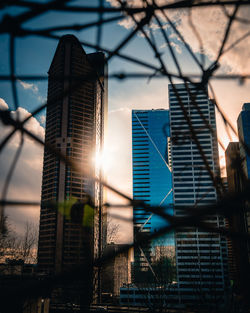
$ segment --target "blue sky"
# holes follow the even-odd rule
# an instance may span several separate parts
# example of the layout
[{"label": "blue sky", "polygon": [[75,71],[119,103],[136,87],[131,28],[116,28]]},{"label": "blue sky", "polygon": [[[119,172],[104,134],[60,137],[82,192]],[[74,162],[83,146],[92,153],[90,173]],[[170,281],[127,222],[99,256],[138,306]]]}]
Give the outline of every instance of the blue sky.
[{"label": "blue sky", "polygon": [[[119,81],[114,79],[109,80],[109,97],[108,152],[110,161],[107,178],[110,183],[130,195],[132,188],[131,169],[131,109],[137,109],[168,108],[167,79],[153,79],[149,80],[144,78]],[[32,35],[24,38],[17,38],[15,58],[16,75],[39,75],[46,76],[56,48],[58,41],[53,39],[48,39]],[[208,11],[201,10],[193,12],[194,22],[203,39],[204,47],[204,58],[207,65],[212,63],[227,23],[220,10],[212,9]],[[27,170],[31,173],[18,185],[10,185],[9,197],[19,198],[24,194],[22,186],[26,184],[33,199],[40,200],[42,149],[34,150],[27,143],[27,149],[16,170],[16,182],[19,175],[23,175],[22,162],[26,162]],[[243,85],[239,85],[238,81],[213,81],[218,102],[234,125],[243,103],[250,101],[250,83],[248,79]],[[22,25],[25,28],[34,30],[57,26],[88,23],[98,20],[97,14],[69,13],[63,13],[49,12]],[[22,114],[28,114],[45,102],[47,93],[47,81],[32,81],[23,79],[17,82],[19,105],[23,109]],[[243,73],[250,72],[249,50],[250,44],[248,36],[246,40],[225,56],[221,62],[220,73]],[[133,29],[133,24],[129,19],[120,25],[115,21],[103,27],[103,34],[101,45],[104,49],[113,50]],[[122,53],[157,66],[159,65],[154,53],[142,35],[138,33],[121,51]],[[183,45],[166,22],[162,21],[172,46],[185,73],[200,73],[198,68]],[[169,14],[175,24],[183,34],[196,56],[200,59],[199,45],[194,34],[188,25],[186,11],[171,12]],[[120,72],[150,72],[145,68],[114,56],[109,63],[109,73]],[[9,36],[5,34],[0,34],[0,75],[6,75],[10,74],[9,55]],[[164,46],[164,40],[159,30],[153,24],[151,29],[155,37],[156,43],[168,69],[172,71],[176,71],[168,49]],[[96,26],[76,33],[69,30],[53,33],[59,36],[69,33],[75,34],[79,40],[96,45]],[[11,86],[9,82],[0,81],[0,97],[8,106],[10,110],[14,110],[14,106]],[[31,130],[36,130],[39,134],[43,132],[45,111],[43,111],[32,121]],[[228,45],[233,42],[245,32],[244,25],[235,23],[232,33],[229,37]],[[9,155],[13,155],[16,146],[15,139],[9,149],[0,155],[0,163],[8,165]],[[14,7],[7,7],[0,14],[0,20],[6,14],[17,15],[28,9]],[[218,115],[217,122],[220,137],[226,145],[229,140]],[[18,229],[21,229],[20,218],[25,215],[28,219],[30,215],[22,211],[16,219],[15,214],[11,215]],[[99,1],[72,1],[72,5],[77,4],[93,6],[99,3]],[[130,225],[121,225],[121,241],[132,240],[122,236],[122,232]],[[249,7],[239,11],[240,16],[249,16]],[[31,216],[33,220],[37,220],[40,212],[36,208],[36,214]],[[40,166],[32,166],[35,154]],[[87,54],[96,50],[83,46]],[[28,176],[37,178],[33,184]],[[104,5],[109,6],[115,1],[111,0]],[[105,14],[104,18],[116,15]],[[6,174],[5,165],[2,177]],[[137,5],[141,0],[134,0]],[[223,150],[220,154],[223,158]],[[22,217],[22,223],[26,220]]]},{"label": "blue sky", "polygon": [[[16,75],[39,75],[46,76],[48,70],[57,45],[57,40],[43,38],[31,35],[23,38],[18,38],[16,41],[15,57]],[[93,22],[98,19],[97,14],[63,13],[50,12],[33,19],[23,24],[23,28],[34,30],[65,25],[70,25]],[[18,92],[20,101],[20,105],[30,111],[39,105],[42,100],[46,99],[46,82],[36,81],[25,81],[28,83],[34,83],[38,89],[36,94],[32,88],[25,89],[17,82]],[[122,53],[158,66],[160,66],[152,51],[143,37],[137,35],[122,49]],[[115,22],[104,25],[101,46],[110,50],[114,49],[127,35],[132,29],[128,30]],[[117,72],[137,72],[135,71],[146,72],[145,68],[123,60],[117,57],[113,57],[109,64],[109,69],[110,73]],[[0,64],[1,74],[10,74],[9,57],[9,35],[2,35],[0,52],[1,54]],[[91,44],[96,44],[96,26],[79,32],[67,30],[67,31],[54,32],[55,35],[61,35],[69,33],[75,34],[79,39]],[[13,102],[10,84],[6,82],[1,82],[0,87],[0,92],[3,99],[13,108]],[[117,85],[122,86],[122,89],[134,89],[135,81],[118,82],[110,81],[109,95],[111,100],[113,95],[113,90],[117,90]],[[186,61],[182,62],[182,66],[190,72],[197,70],[187,53],[183,51],[180,57]],[[168,68],[173,69],[173,64],[168,50],[162,48],[160,50]],[[20,14],[24,9],[11,7],[4,10],[1,15],[8,14],[15,15]],[[161,47],[164,42],[162,37],[158,31],[154,31],[158,46]],[[87,53],[96,51],[87,47],[83,47]],[[110,110],[115,109],[111,101]],[[89,4],[89,1],[77,1],[83,3]],[[146,79],[141,83],[145,86]],[[91,1],[91,5],[95,3],[96,1]],[[136,84],[142,84],[136,80]],[[162,83],[157,80],[157,84]],[[172,39],[173,43],[177,40]],[[169,35],[172,32],[168,31]],[[115,107],[118,107],[116,102]]]}]

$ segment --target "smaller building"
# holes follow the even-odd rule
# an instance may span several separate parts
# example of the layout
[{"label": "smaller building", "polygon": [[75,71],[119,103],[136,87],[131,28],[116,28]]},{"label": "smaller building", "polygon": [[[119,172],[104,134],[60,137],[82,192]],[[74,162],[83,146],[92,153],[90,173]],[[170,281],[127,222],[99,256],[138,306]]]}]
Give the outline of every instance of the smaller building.
[{"label": "smaller building", "polygon": [[[119,297],[120,293],[120,287],[124,284],[130,283],[131,277],[131,265],[130,258],[131,260],[131,255],[130,251],[126,251],[118,254],[113,258],[109,260],[108,264],[105,265],[102,269],[101,283],[102,285],[102,301],[108,301],[106,302],[114,301]],[[112,253],[116,254],[119,250],[126,246],[125,245],[112,243],[107,245],[106,249],[106,253]]]},{"label": "smaller building", "polygon": [[44,284],[41,282],[42,278],[41,276],[37,275],[37,264],[27,264],[21,259],[10,259],[6,258],[5,263],[0,263],[0,276],[1,282],[0,286],[1,302],[0,306],[2,311],[0,312],[12,312],[35,313],[49,313],[50,302],[49,295],[49,285]]},{"label": "smaller building", "polygon": [[[245,300],[248,301],[248,286],[250,277],[249,244],[247,241],[236,239],[228,239],[228,249],[229,271],[230,279],[232,282],[234,293],[242,295]],[[243,156],[239,142],[230,142],[226,150],[226,163],[228,186],[228,190],[229,194],[236,194],[241,192],[246,188],[247,184],[246,170],[247,168],[247,158]],[[249,202],[241,201],[228,216],[227,220],[228,228],[232,231],[244,234],[249,233]]]},{"label": "smaller building", "polygon": [[27,264],[21,259],[8,259],[8,257],[5,261],[5,263],[0,263],[0,276],[34,276],[36,273],[37,265],[35,264]]},{"label": "smaller building", "polygon": [[30,299],[26,300],[23,307],[23,312],[21,313],[49,313],[50,305],[50,300],[47,298],[43,299],[42,297],[36,297],[38,298]]}]

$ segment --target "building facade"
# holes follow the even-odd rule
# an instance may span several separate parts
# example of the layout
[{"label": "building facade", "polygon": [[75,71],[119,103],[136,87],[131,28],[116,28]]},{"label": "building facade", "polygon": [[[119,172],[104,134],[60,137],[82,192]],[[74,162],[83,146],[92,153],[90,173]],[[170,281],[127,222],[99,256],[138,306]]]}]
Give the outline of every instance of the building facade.
[{"label": "building facade", "polygon": [[242,109],[241,113],[239,115],[237,122],[238,130],[238,134],[240,139],[239,146],[240,152],[240,156],[244,159],[243,166],[244,172],[246,176],[247,180],[248,179],[250,178],[250,153],[245,149],[244,144],[248,146],[248,150],[249,149],[250,143],[250,103],[244,103]]},{"label": "building facade", "polygon": [[[128,284],[130,285],[125,285],[120,288],[120,305],[127,306],[138,307],[138,312],[143,311],[142,307],[145,307],[145,312],[147,312],[149,307],[153,312],[158,311],[160,312],[170,308],[182,309],[185,307],[179,304],[178,285],[174,284],[165,288],[161,288],[154,286],[150,288],[146,286],[140,287],[133,284]],[[133,308],[134,310],[137,308]]]},{"label": "building facade", "polygon": [[102,287],[102,302],[105,302],[105,295],[107,299],[107,303],[109,301],[116,302],[120,295],[120,288],[125,284],[131,283],[131,251],[127,250],[117,254],[120,249],[126,248],[128,246],[121,244],[117,244],[111,243],[107,244],[105,252],[111,254],[116,254],[116,255],[107,262],[102,269],[102,281],[101,279]]},{"label": "building facade", "polygon": [[[225,152],[228,186],[229,194],[235,194],[243,192],[249,183],[250,173],[250,156],[247,150],[250,146],[250,103],[245,103],[239,116],[237,122],[238,128],[239,142],[230,142]],[[230,278],[233,282],[235,292],[243,295],[244,299],[249,302],[247,293],[249,278],[250,280],[250,246],[248,241],[233,239],[229,239],[229,269]],[[249,202],[243,200],[228,217],[228,226],[232,231],[248,234],[250,233],[250,227]]]},{"label": "building facade", "polygon": [[[244,176],[243,184],[245,182],[243,188],[246,188],[246,183],[249,184],[250,176],[250,103],[244,103],[242,109],[241,113],[240,113],[237,121],[239,140],[240,138],[239,145],[240,157],[241,157]],[[248,241],[245,246],[247,255],[245,258],[244,264],[245,272],[245,278],[243,283],[242,290],[248,288],[247,283],[250,278],[250,242]],[[244,209],[242,223],[242,227],[244,232],[250,234],[250,202],[246,201],[244,204]],[[249,301],[247,293],[245,298]],[[244,257],[244,253],[242,256]]]},{"label": "building facade", "polygon": [[[101,253],[101,244],[105,236],[105,223],[102,216],[102,188],[99,182],[94,181],[91,177],[101,178],[101,170],[93,163],[94,155],[100,153],[103,144],[104,134],[104,129],[107,107],[107,82],[105,78],[107,71],[104,54],[100,53],[86,54],[77,38],[71,35],[61,37],[48,73],[48,94],[46,120],[45,143],[72,162],[74,167],[67,166],[62,158],[57,157],[51,150],[45,147],[44,155],[40,221],[38,255],[38,265],[40,272],[48,274],[59,274],[76,266],[82,264],[88,259]],[[68,208],[82,201],[89,201],[95,209],[93,220],[85,227],[82,217],[73,218]],[[49,204],[52,200],[58,204],[56,208]]]},{"label": "building facade", "polygon": [[[249,279],[249,270],[248,243],[243,240],[239,240],[236,238],[228,238],[228,252],[229,274],[230,280],[232,280],[235,287],[238,291],[245,289],[248,283]],[[227,148],[225,153],[226,161],[226,165],[228,185],[228,190],[229,194],[233,194],[242,192],[246,185],[245,174],[243,170],[244,166],[242,166],[242,159],[240,156],[239,142],[230,142]],[[248,232],[246,220],[246,212],[244,202],[239,203],[238,207],[228,216],[227,221],[229,229],[235,231],[235,232],[246,233]]]},{"label": "building facade", "polygon": [[[169,128],[169,111],[161,109],[159,110],[132,110],[132,135],[133,197],[137,200],[142,200],[149,205],[162,207],[163,212],[173,214],[172,201],[172,185],[170,155],[169,137],[170,133]],[[162,257],[169,257],[173,258],[174,244],[174,237],[172,233],[146,244],[142,244],[134,250],[133,279],[134,283],[141,283],[145,281],[149,282],[155,279],[157,275],[153,268],[154,266],[153,261],[157,253],[164,251]],[[134,242],[142,236],[146,237],[167,225],[166,220],[139,207],[134,207],[133,212],[134,234]],[[160,247],[166,247],[161,250]]]},{"label": "building facade", "polygon": [[[216,133],[215,108],[214,103],[207,97],[207,90],[199,90],[197,85],[174,84],[169,86],[169,99],[171,142],[171,149],[173,184],[174,216],[179,217],[185,216],[185,208],[191,206],[195,209],[202,211],[202,207],[216,202],[218,197],[214,182],[219,175],[219,166],[218,147]],[[228,280],[227,261],[227,248],[226,239],[218,234],[205,232],[195,227],[191,227],[176,231],[176,256],[177,278],[180,295],[180,300],[184,303],[194,302],[205,303],[212,299],[217,303],[223,299]],[[205,221],[215,227],[226,226],[223,217],[213,215],[207,217]],[[206,159],[207,165],[205,165],[204,159]]]}]

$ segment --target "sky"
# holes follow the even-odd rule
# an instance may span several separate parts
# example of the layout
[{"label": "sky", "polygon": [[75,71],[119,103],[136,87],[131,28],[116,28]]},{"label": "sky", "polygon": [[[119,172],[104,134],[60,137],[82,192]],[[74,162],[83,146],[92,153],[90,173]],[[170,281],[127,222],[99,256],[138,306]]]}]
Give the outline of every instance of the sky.
[{"label": "sky", "polygon": [[[108,103],[108,132],[105,151],[106,159],[105,167],[107,180],[110,184],[127,194],[132,196],[131,117],[131,109],[151,109],[168,108],[168,85],[169,81],[165,78],[152,78],[139,79],[109,80]],[[194,9],[190,12],[186,10],[169,10],[165,12],[183,36],[196,57],[200,60],[204,59],[204,63],[207,67],[214,61],[220,48],[220,44],[225,33],[228,19],[225,14],[232,14],[232,7],[225,7],[226,12],[219,8]],[[25,142],[8,190],[7,198],[23,200],[40,201],[42,170],[43,148],[30,139],[25,138]],[[250,43],[249,28],[246,22],[250,15],[250,6],[244,6],[237,11],[236,15],[238,19],[232,24],[232,28],[225,46],[228,52],[224,53],[220,61],[220,66],[216,73],[229,75],[240,74],[246,74],[250,72]],[[46,76],[56,48],[58,40],[32,35],[16,39],[15,44],[15,63],[16,75],[37,75]],[[212,84],[218,103],[235,128],[238,115],[244,102],[250,102],[250,81],[246,80],[242,83],[238,80],[212,80]],[[18,113],[20,117],[25,117],[46,101],[47,93],[47,81],[19,79],[16,83],[18,94]],[[24,29],[35,30],[57,26],[81,24],[89,23],[98,20],[97,14],[89,13],[48,12],[23,24]],[[123,17],[121,20],[106,24],[103,28],[100,46],[109,50],[113,49],[136,27],[130,17]],[[158,13],[159,18],[175,52],[184,74],[201,74],[200,70],[185,47],[162,14]],[[158,60],[142,33],[137,33],[121,51],[122,54],[141,60],[155,66],[159,66]],[[6,209],[11,225],[17,232],[21,232],[27,220],[39,223],[39,207],[13,207]],[[0,154],[0,192],[2,192],[6,176],[21,138],[16,134]],[[153,35],[167,69],[176,73],[176,69],[156,20],[152,20],[150,27],[146,29],[147,34]],[[149,69],[117,57],[113,56],[108,64],[110,74],[119,72],[154,73]],[[83,47],[88,54],[97,50],[88,47],[96,44],[97,28],[93,27],[80,31],[54,31],[54,35],[60,36],[68,33],[76,35],[79,40],[86,43]],[[0,75],[8,75],[10,71],[10,62],[9,51],[10,39],[8,34],[0,34]],[[10,82],[0,80],[0,109],[8,109],[15,115],[15,109]],[[28,122],[27,128],[44,139],[45,116],[46,112],[42,111]],[[118,219],[113,221],[120,224],[118,238],[120,242],[130,242],[132,238],[132,223],[120,223]],[[232,139],[228,137],[219,114],[217,114],[217,128],[218,136],[226,147],[230,140],[236,141],[237,137],[231,132]],[[10,6],[3,9],[0,13],[0,21],[7,14],[15,17],[28,9]],[[93,6],[98,5],[98,1],[71,1],[72,5],[82,5]],[[0,141],[11,131],[0,124]],[[131,210],[120,211],[112,210],[113,215],[118,213],[131,219]],[[133,0],[128,2],[132,6],[142,6],[142,0]],[[116,6],[118,1],[111,0],[104,2],[107,7]],[[123,200],[109,193],[108,198],[117,203]],[[220,149],[221,167],[225,165],[223,149]],[[231,49],[230,46],[235,44],[239,38],[245,38]],[[159,6],[166,1],[158,0]],[[136,19],[140,20],[142,16],[137,14]],[[111,15],[105,14],[104,19],[116,14]],[[199,49],[202,41],[203,50]],[[43,3],[48,1],[35,1]]]}]

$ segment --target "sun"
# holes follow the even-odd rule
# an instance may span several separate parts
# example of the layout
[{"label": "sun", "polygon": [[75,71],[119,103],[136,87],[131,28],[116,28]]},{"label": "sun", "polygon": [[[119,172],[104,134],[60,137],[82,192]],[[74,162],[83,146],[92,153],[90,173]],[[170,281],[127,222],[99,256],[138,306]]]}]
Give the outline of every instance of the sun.
[{"label": "sun", "polygon": [[93,161],[95,165],[97,170],[101,170],[104,173],[108,173],[106,172],[110,169],[112,162],[111,157],[112,156],[108,155],[107,151],[103,150],[104,151],[96,152],[93,158]]}]

